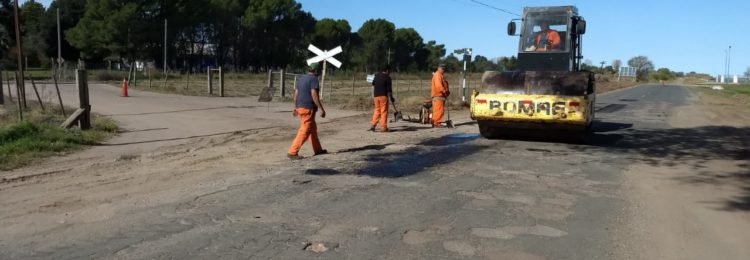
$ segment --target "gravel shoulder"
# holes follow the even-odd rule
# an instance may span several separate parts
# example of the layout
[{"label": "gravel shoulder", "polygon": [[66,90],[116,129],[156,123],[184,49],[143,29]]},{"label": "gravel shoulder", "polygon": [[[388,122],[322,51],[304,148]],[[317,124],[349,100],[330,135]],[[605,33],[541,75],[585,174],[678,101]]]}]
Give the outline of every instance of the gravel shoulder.
[{"label": "gravel shoulder", "polygon": [[624,175],[624,189],[630,203],[629,215],[626,222],[630,227],[627,242],[629,247],[626,251],[638,253],[630,255],[638,259],[749,259],[750,253],[747,244],[750,238],[750,183],[750,108],[729,98],[707,94],[696,87],[689,87],[691,91],[690,104],[678,107],[670,112],[668,123],[672,128],[668,135],[653,137],[651,149],[666,151],[649,153],[647,158],[642,158],[641,163],[631,165]]}]

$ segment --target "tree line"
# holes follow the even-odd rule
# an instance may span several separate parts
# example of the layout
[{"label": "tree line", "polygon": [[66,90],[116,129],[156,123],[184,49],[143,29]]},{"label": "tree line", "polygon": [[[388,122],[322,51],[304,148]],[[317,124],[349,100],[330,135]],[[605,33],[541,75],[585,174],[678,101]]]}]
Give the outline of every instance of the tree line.
[{"label": "tree line", "polygon": [[[50,68],[57,55],[57,14],[59,9],[62,41],[60,46],[62,57],[68,64],[81,60],[86,61],[87,67],[103,68],[112,64],[130,64],[134,61],[149,61],[161,69],[164,63],[164,38],[166,30],[167,67],[171,70],[202,70],[209,66],[221,66],[244,71],[263,71],[282,68],[293,69],[303,67],[308,56],[307,44],[311,43],[323,49],[329,49],[341,45],[345,51],[335,57],[344,63],[343,70],[358,71],[373,71],[385,64],[391,64],[394,70],[401,72],[431,71],[439,63],[446,63],[449,72],[462,70],[462,57],[450,56],[444,45],[434,40],[425,40],[414,28],[397,28],[394,23],[384,19],[370,19],[354,32],[347,20],[317,19],[294,0],[54,0],[47,9],[38,2],[31,0],[22,4],[19,9],[24,60],[28,67]],[[15,69],[17,56],[12,0],[0,0],[0,68]],[[645,55],[630,58],[627,65],[637,68],[638,80],[662,79],[685,74],[664,69],[655,70],[652,62]],[[514,70],[518,61],[515,56],[492,59],[477,55],[471,58],[467,67],[470,72],[481,72],[487,70]],[[601,73],[616,73],[623,62],[616,60],[606,67],[585,62],[581,68]]]},{"label": "tree line", "polygon": [[[306,46],[311,43],[323,49],[330,49],[341,44],[345,52],[335,57],[344,62],[344,70],[373,71],[385,64],[390,64],[395,70],[404,72],[431,71],[439,63],[446,63],[450,71],[461,70],[463,65],[459,57],[447,55],[445,46],[433,40],[426,41],[414,28],[398,28],[390,21],[383,19],[370,19],[354,32],[347,20],[317,19],[294,0],[54,0],[47,9],[40,3],[30,0],[20,6],[21,26],[25,58],[29,67],[50,67],[53,61],[49,57],[57,57],[57,13],[59,8],[62,36],[62,58],[69,63],[84,59],[88,66],[116,63],[129,64],[134,61],[152,61],[158,68],[164,64],[164,38],[166,33],[167,67],[171,70],[196,70],[211,66],[222,66],[245,71],[260,71],[283,68],[301,68],[310,56]],[[12,0],[0,0],[0,65],[10,69],[16,66],[15,36]],[[494,60],[478,55],[471,58],[468,69],[472,71],[515,69],[516,57],[504,57]]]},{"label": "tree line", "polygon": [[[636,72],[636,80],[639,81],[650,81],[648,80],[665,81],[674,80],[675,78],[686,77],[700,78],[706,80],[714,80],[713,76],[703,73],[699,73],[692,71],[687,73],[683,72],[673,71],[668,68],[660,68],[656,69],[652,61],[646,56],[641,55],[630,58],[627,62],[627,66],[634,68]],[[604,61],[600,62],[601,66],[595,66],[591,60],[585,60],[581,66],[581,70],[585,70],[600,74],[617,74],[623,65],[620,59],[613,60],[606,66],[607,62]]]}]

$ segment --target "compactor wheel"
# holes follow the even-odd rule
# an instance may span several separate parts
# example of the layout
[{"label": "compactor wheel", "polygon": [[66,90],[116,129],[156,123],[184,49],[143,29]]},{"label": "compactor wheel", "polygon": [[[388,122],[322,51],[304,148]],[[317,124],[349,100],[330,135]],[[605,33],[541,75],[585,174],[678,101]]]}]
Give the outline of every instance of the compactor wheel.
[{"label": "compactor wheel", "polygon": [[499,129],[493,127],[491,123],[485,120],[478,120],[478,125],[480,133],[480,135],[484,137],[489,139],[496,138],[499,136]]}]

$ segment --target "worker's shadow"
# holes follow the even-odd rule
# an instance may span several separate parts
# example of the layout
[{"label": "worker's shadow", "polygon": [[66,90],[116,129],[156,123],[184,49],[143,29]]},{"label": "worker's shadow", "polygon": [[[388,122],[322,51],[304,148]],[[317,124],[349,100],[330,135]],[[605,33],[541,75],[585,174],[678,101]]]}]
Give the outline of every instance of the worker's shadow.
[{"label": "worker's shadow", "polygon": [[322,176],[327,176],[338,175],[342,174],[340,171],[332,169],[307,169],[306,171],[305,169],[305,174],[309,175]]},{"label": "worker's shadow", "polygon": [[627,130],[632,128],[633,124],[625,123],[610,122],[600,121],[594,121],[589,132],[583,141],[584,144],[589,145],[595,146],[608,147],[615,146],[620,141],[624,138],[624,134],[617,131]]},{"label": "worker's shadow", "polygon": [[341,150],[335,153],[350,153],[364,151],[371,150],[375,151],[379,151],[384,149],[388,146],[395,144],[393,143],[387,143],[389,144],[373,145],[369,145],[358,147]]},{"label": "worker's shadow", "polygon": [[594,121],[591,127],[591,132],[598,133],[612,132],[632,128],[633,124],[625,123],[610,122],[600,121]]},{"label": "worker's shadow", "polygon": [[465,122],[462,123],[454,124],[454,127],[465,126],[476,125],[478,124],[477,121],[473,121],[474,120]]},{"label": "worker's shadow", "polygon": [[393,127],[389,128],[389,132],[414,132],[416,131],[429,129],[432,127],[425,127],[407,126],[402,126],[398,127]]}]

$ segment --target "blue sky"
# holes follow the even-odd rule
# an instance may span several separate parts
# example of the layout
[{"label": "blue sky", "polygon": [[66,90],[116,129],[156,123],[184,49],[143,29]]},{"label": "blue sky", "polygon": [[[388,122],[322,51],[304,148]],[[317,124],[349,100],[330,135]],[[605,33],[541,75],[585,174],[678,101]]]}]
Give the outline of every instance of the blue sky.
[{"label": "blue sky", "polygon": [[[548,1],[476,0],[520,15],[524,6],[575,5],[587,22],[587,31],[583,43],[584,60],[589,60],[598,65],[602,60],[608,63],[617,58],[625,63],[633,56],[646,55],[657,68],[666,67],[676,71],[688,72],[693,71],[718,75],[724,72],[726,51],[731,44],[731,74],[740,74],[750,67],[750,35],[748,27],[750,16],[750,0],[710,1],[686,0],[640,0],[620,1],[600,0],[578,1]],[[471,47],[476,54],[491,58],[514,55],[517,51],[518,38],[505,35],[506,25],[515,16],[478,5],[470,0],[298,0],[305,11],[310,11],[316,19],[331,18],[348,20],[354,32],[368,19],[384,18],[394,23],[397,28],[415,28],[425,40],[434,40],[445,45],[449,52],[457,48]],[[39,1],[46,5],[51,1]]]}]

